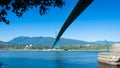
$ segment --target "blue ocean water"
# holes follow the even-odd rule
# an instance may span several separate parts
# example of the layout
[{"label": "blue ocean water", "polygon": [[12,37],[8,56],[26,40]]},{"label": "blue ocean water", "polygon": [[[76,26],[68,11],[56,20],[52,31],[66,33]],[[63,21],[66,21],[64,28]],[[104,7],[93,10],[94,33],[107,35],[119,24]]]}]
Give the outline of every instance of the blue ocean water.
[{"label": "blue ocean water", "polygon": [[[99,66],[97,57],[99,52],[102,52],[100,51],[0,51],[0,68],[98,68],[103,67],[101,68],[105,67],[100,64],[100,66]],[[115,68],[114,66],[113,68]]]}]

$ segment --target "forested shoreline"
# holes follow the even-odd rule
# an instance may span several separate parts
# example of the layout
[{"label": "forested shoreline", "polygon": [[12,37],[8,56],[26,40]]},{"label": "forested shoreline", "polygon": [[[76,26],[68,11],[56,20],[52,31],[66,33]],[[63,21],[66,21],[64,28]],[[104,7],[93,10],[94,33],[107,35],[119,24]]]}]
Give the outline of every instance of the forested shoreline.
[{"label": "forested shoreline", "polygon": [[[14,46],[16,45],[10,46],[0,45],[0,50],[44,50],[47,49],[45,50],[50,49],[52,48],[49,46],[26,46],[28,47],[24,46]],[[70,50],[106,50],[108,48],[104,45],[100,46],[59,46],[54,49],[56,49],[67,50],[65,49]]]}]

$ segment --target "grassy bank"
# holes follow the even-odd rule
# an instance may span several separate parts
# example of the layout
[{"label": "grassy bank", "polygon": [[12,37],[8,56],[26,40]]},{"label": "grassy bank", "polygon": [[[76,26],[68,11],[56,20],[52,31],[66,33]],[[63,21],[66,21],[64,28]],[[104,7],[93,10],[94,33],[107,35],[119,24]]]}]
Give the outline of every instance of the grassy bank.
[{"label": "grassy bank", "polygon": [[[3,50],[37,50],[50,49],[52,47],[48,46],[32,46],[28,47],[22,46],[1,46],[0,44],[0,49]],[[103,45],[104,46],[60,46],[56,48],[64,50],[66,49],[67,50],[106,50],[107,48],[107,47]]]}]

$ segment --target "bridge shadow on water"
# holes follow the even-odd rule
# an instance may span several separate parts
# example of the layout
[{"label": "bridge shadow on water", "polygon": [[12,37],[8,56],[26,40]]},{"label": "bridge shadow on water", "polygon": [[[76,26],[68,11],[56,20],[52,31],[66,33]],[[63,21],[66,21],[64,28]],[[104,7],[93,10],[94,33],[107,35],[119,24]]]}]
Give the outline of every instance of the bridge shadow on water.
[{"label": "bridge shadow on water", "polygon": [[3,63],[0,63],[0,68],[2,68]]},{"label": "bridge shadow on water", "polygon": [[56,68],[64,68],[64,64],[62,58],[61,54],[62,56],[61,52],[57,51],[55,52],[56,64]]},{"label": "bridge shadow on water", "polygon": [[99,68],[120,68],[120,66],[111,65],[102,63],[99,62],[98,65]]}]

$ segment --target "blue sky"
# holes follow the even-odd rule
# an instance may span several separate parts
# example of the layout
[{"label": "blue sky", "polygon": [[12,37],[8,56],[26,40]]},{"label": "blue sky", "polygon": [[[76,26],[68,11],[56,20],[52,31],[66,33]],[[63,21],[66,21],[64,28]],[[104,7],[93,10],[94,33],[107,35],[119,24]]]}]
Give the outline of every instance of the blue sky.
[{"label": "blue sky", "polygon": [[[120,41],[120,21],[120,0],[94,0],[92,4],[76,19],[66,31],[63,35],[62,37],[66,38],[82,40],[89,41],[107,40],[114,41]],[[24,36],[37,37],[41,36],[46,37],[55,37],[56,33],[56,31],[59,31],[64,22],[70,13],[77,2],[79,0],[64,0],[66,1],[66,5],[61,9],[57,8],[51,8],[48,12],[48,14],[41,16],[39,15],[39,11],[37,8],[27,12],[20,18],[16,17],[15,14],[9,13],[8,19],[10,19],[10,25],[7,25],[3,23],[0,23],[0,40],[3,41],[7,41],[19,36]]]}]

